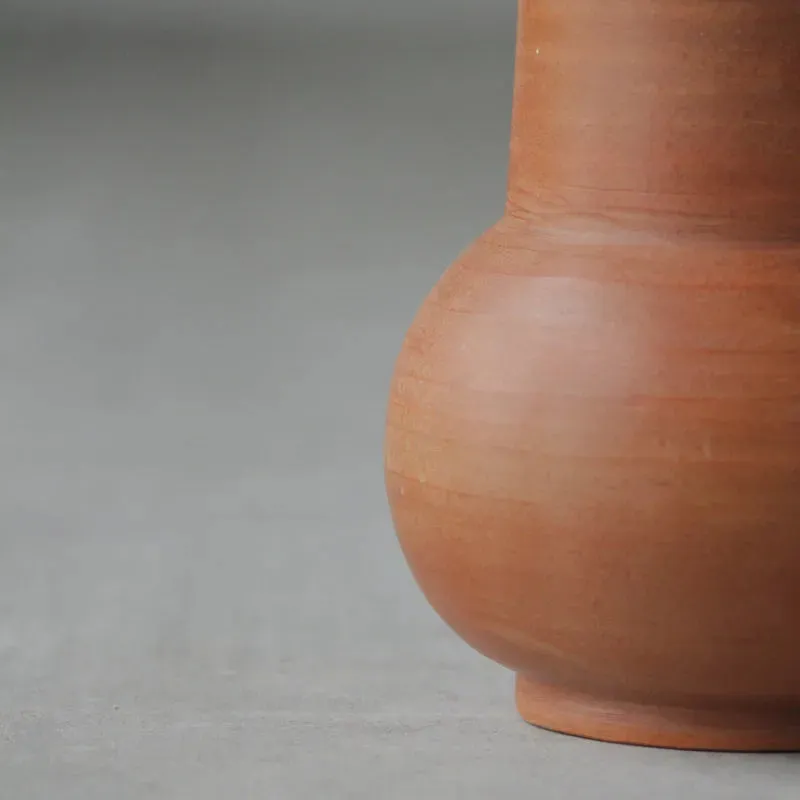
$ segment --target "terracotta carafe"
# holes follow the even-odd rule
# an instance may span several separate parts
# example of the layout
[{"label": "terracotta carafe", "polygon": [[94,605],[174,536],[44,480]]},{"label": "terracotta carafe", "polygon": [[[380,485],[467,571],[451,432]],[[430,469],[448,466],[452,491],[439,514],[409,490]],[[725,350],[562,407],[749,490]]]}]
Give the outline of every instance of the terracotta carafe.
[{"label": "terracotta carafe", "polygon": [[517,706],[526,721],[558,731],[611,741],[670,747],[730,750],[800,750],[800,3],[796,0],[521,0],[508,200],[505,215],[451,266],[420,309],[398,358],[391,394],[385,455],[387,486],[398,536],[414,575],[433,607],[469,644],[517,673]]}]

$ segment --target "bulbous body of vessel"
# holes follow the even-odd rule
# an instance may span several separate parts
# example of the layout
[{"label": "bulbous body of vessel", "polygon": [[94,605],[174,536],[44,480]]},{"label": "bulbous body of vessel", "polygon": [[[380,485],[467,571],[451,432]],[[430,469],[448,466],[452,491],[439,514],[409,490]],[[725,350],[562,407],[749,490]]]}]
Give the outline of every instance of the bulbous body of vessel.
[{"label": "bulbous body of vessel", "polygon": [[792,0],[521,0],[508,205],[505,216],[451,267],[420,309],[397,362],[389,409],[386,448],[387,489],[401,546],[423,591],[441,616],[475,648],[518,673],[517,706],[528,721],[557,730],[606,740],[673,747],[736,750],[800,750],[800,7]]}]

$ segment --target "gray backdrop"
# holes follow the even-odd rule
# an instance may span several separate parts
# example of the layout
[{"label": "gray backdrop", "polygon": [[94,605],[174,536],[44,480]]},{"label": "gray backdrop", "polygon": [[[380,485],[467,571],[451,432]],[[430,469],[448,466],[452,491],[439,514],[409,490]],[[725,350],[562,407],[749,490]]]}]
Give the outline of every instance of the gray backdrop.
[{"label": "gray backdrop", "polygon": [[[490,2],[332,3],[281,4],[5,0],[0,55],[0,792],[2,800],[393,798],[635,800],[796,798],[800,765],[794,756],[740,757],[619,748],[550,734],[525,726],[514,713],[511,675],[469,650],[433,615],[412,583],[393,537],[382,488],[381,439],[388,378],[401,338],[418,304],[446,266],[503,209],[514,33],[507,0],[493,24],[430,28],[425,17],[491,19]],[[200,9],[263,20],[265,27],[197,27]],[[272,11],[343,23],[335,30],[284,28]],[[364,32],[361,14],[386,22]]]},{"label": "gray backdrop", "polygon": [[87,21],[96,24],[133,24],[157,27],[165,26],[180,27],[203,25],[227,27],[258,26],[274,27],[289,23],[301,22],[315,27],[411,24],[422,27],[427,26],[507,25],[515,16],[515,0],[367,0],[4,0],[2,14],[15,21],[43,20],[49,23],[65,20]]}]

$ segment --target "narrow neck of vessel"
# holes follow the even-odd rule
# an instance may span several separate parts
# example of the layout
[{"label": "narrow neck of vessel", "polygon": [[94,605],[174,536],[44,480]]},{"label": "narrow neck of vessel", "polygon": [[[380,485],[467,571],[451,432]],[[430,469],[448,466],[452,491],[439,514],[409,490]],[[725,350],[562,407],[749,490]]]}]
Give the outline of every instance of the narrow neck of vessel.
[{"label": "narrow neck of vessel", "polygon": [[678,237],[696,235],[751,241],[800,241],[800,2],[793,0],[520,0],[507,213],[544,225],[585,227],[608,226]]}]

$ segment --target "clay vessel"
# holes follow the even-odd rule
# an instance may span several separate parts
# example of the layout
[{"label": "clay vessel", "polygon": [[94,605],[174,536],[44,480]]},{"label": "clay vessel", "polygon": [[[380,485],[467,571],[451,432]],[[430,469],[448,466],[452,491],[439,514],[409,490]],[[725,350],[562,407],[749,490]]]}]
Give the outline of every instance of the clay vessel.
[{"label": "clay vessel", "polygon": [[517,705],[524,719],[545,728],[610,741],[685,749],[800,750],[800,4],[795,0],[521,0],[508,200],[504,217],[452,265],[420,309],[399,356],[391,392],[385,458],[388,493],[402,549],[421,588],[443,619],[477,650],[517,672]]}]

